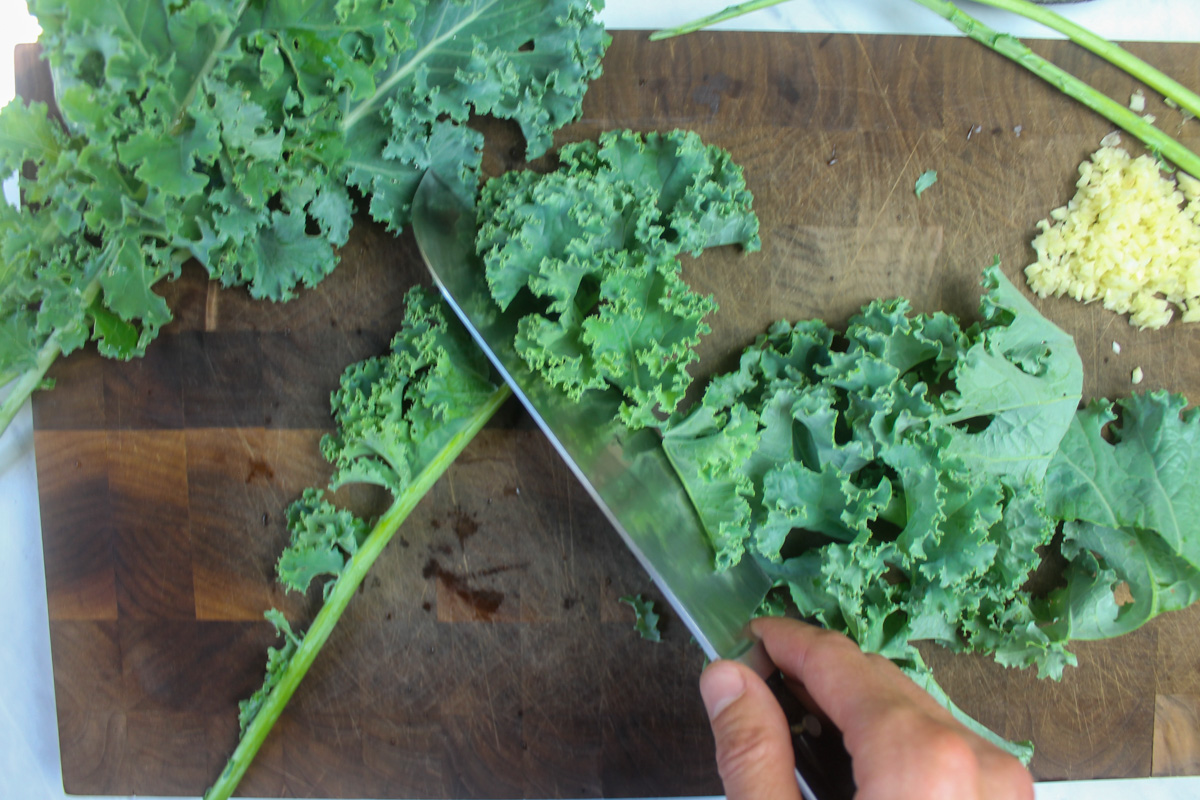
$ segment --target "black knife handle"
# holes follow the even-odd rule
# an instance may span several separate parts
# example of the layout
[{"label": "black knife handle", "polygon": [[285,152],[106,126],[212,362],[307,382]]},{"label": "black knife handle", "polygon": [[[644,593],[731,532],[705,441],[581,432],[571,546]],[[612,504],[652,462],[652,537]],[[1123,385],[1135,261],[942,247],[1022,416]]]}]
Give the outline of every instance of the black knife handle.
[{"label": "black knife handle", "polygon": [[813,714],[788,688],[781,673],[777,670],[766,680],[784,712],[791,732],[798,780],[805,800],[853,800],[856,789],[853,777],[851,758],[844,745],[841,732],[832,723]]}]

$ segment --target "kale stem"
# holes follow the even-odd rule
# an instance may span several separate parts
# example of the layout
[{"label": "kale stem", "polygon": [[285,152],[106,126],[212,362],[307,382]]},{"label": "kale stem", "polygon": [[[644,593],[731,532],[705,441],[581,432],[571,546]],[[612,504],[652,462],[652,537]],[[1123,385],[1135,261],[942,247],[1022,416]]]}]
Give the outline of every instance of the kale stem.
[{"label": "kale stem", "polygon": [[[1014,37],[997,32],[959,9],[949,0],[913,0],[948,20],[968,36],[1016,62],[1071,97],[1141,140],[1156,154],[1172,162],[1193,176],[1200,178],[1200,157],[1125,106],[1102,94],[1081,80],[1037,55]],[[1099,55],[1176,103],[1183,109],[1200,117],[1200,96],[1122,48],[1053,12],[1026,0],[976,0],[981,3],[1026,17],[1067,35],[1074,42]],[[675,28],[655,32],[649,38],[656,40],[692,32],[755,10],[775,5],[786,0],[751,0]]]},{"label": "kale stem", "polygon": [[[34,365],[19,375],[13,384],[9,393],[0,404],[0,436],[4,433],[24,403],[42,384],[47,371],[61,353],[61,329],[55,329],[38,350],[36,356]],[[95,277],[87,285],[80,296],[82,307],[90,307],[101,289],[99,277]]]},{"label": "kale stem", "polygon": [[1023,0],[974,0],[977,2],[1024,16],[1065,35],[1072,41],[1098,55],[1178,104],[1182,108],[1200,117],[1200,96],[1118,45],[1065,18],[1048,8]]},{"label": "kale stem", "polygon": [[[416,72],[420,66],[441,46],[457,37],[458,33],[477,20],[489,8],[476,9],[427,43],[417,51],[403,64],[397,64],[396,71],[380,82],[370,97],[364,99],[346,113],[341,124],[343,132],[347,132],[365,116],[375,110],[379,105],[397,85]],[[494,1],[487,5],[495,5]]]},{"label": "kale stem", "polygon": [[649,39],[655,41],[694,32],[733,18],[782,3],[788,0],[749,0],[749,1],[727,7],[723,10],[674,28],[656,31],[650,34]]},{"label": "kale stem", "polygon": [[24,403],[41,384],[48,369],[61,353],[61,349],[58,344],[57,330],[39,350],[35,365],[20,375],[13,384],[11,390],[0,406],[0,436],[6,430]]},{"label": "kale stem", "polygon": [[220,776],[204,795],[204,800],[227,800],[236,788],[278,718],[310,667],[374,562],[413,509],[466,446],[512,393],[506,384],[501,384],[468,419],[466,425],[407,486],[375,526],[335,582],[332,590],[304,636],[275,688],[269,693],[262,706],[247,726],[237,746]]},{"label": "kale stem", "polygon": [[1014,61],[1040,77],[1065,94],[1091,109],[1144,142],[1151,150],[1172,162],[1195,177],[1200,177],[1200,157],[1123,105],[1102,94],[1081,80],[1032,52],[1029,48],[1012,36],[998,32],[960,10],[949,0],[913,0],[948,20],[966,35]]},{"label": "kale stem", "polygon": [[930,669],[925,663],[917,650],[913,648],[910,655],[899,665],[905,674],[950,712],[956,719],[982,738],[1014,756],[1027,766],[1035,753],[1031,742],[1011,742],[998,735],[960,709],[936,681]]},{"label": "kale stem", "polygon": [[225,49],[249,3],[249,0],[242,0],[232,14],[232,21],[213,42],[205,62],[195,74],[189,86],[173,117],[173,124],[170,134],[177,136],[182,132],[186,119],[186,114],[203,81],[212,71],[221,52]]}]

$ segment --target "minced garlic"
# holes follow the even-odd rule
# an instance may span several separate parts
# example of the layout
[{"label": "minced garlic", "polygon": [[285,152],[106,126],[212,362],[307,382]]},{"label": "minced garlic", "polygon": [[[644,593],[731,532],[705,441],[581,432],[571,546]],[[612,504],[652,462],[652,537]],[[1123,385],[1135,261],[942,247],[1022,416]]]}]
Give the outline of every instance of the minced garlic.
[{"label": "minced garlic", "polygon": [[1031,288],[1042,297],[1068,295],[1083,302],[1102,301],[1105,308],[1130,316],[1130,323],[1140,328],[1160,328],[1168,323],[1177,307],[1184,322],[1200,321],[1200,182],[1180,171],[1176,183],[1163,175],[1154,159],[1146,154],[1134,159],[1119,145],[1119,137],[1109,134],[1091,159],[1080,164],[1076,195],[1065,206],[1051,211],[1049,219],[1038,222],[1039,234],[1032,243],[1038,259],[1025,270]]}]

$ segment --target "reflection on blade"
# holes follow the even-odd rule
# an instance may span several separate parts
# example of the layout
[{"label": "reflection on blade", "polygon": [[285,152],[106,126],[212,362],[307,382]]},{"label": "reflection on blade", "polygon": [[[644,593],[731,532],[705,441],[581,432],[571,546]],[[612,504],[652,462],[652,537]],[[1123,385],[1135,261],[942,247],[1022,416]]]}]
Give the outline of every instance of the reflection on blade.
[{"label": "reflection on blade", "polygon": [[620,400],[616,392],[587,391],[577,403],[533,374],[513,348],[518,320],[532,309],[520,304],[536,302],[526,291],[503,313],[498,309],[488,291],[482,264],[474,252],[476,228],[473,209],[429,171],[418,190],[413,209],[413,227],[420,250],[444,295],[460,318],[670,602],[710,658],[740,656],[753,645],[745,626],[770,587],[770,581],[750,559],[723,573],[714,573],[712,551],[690,500],[664,454],[656,432],[645,430],[631,432],[615,419]]}]

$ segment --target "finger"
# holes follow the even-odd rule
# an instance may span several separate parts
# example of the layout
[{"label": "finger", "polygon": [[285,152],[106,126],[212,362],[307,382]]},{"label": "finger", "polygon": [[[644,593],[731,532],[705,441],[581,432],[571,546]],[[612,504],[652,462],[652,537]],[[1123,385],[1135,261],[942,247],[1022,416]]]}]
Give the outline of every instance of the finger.
[{"label": "finger", "polygon": [[736,662],[722,660],[711,663],[701,676],[700,688],[716,741],[717,762],[728,800],[748,800],[767,797],[783,800],[801,800],[794,770],[795,759],[786,718],[768,687],[752,670]]},{"label": "finger", "polygon": [[[769,655],[791,681],[805,686],[811,696],[821,698],[823,709],[826,704],[852,703],[844,712],[825,710],[834,721],[866,712],[878,713],[887,708],[900,696],[934,717],[953,724],[958,723],[948,711],[890,660],[877,654],[864,652],[846,635],[787,618],[761,618],[753,621],[752,630],[763,640]],[[870,703],[851,702],[870,699]]]},{"label": "finger", "polygon": [[971,732],[889,660],[874,654],[865,654],[847,637],[790,619],[755,619],[752,631],[761,638],[771,658],[791,679],[801,682],[839,728],[854,759],[856,781],[862,795],[880,799],[909,797],[1005,800],[1031,800],[1033,779],[1018,761]]},{"label": "finger", "polygon": [[910,708],[897,710],[881,725],[887,729],[887,735],[873,737],[864,743],[860,757],[870,768],[855,772],[859,793],[874,800],[907,800],[918,796],[927,800],[1033,800],[1033,779],[1018,761],[974,736]]},{"label": "finger", "polygon": [[981,786],[980,796],[1000,800],[1035,800],[1034,782],[1031,773],[1013,756],[996,748],[988,746],[987,751],[980,757],[983,767],[984,779]]},{"label": "finger", "polygon": [[762,640],[771,659],[789,678],[802,684],[843,734],[852,753],[854,743],[873,729],[876,721],[900,700],[909,703],[913,701],[897,684],[897,677],[911,683],[900,671],[884,659],[869,659],[853,641],[841,634],[785,618],[761,618],[753,621],[752,630]]}]

